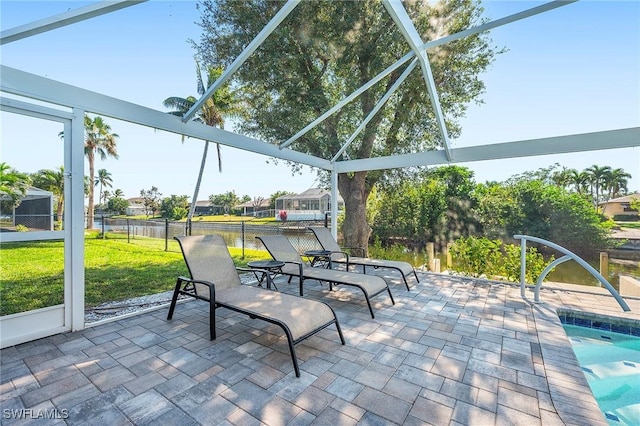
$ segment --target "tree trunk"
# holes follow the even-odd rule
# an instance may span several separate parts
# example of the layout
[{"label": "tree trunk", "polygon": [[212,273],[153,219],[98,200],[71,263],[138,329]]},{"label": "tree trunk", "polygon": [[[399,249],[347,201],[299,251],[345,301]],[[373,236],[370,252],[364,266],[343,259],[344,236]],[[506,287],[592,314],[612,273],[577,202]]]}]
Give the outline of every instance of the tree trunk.
[{"label": "tree trunk", "polygon": [[88,163],[89,165],[89,174],[88,197],[88,201],[87,224],[87,229],[93,229],[94,217],[94,180],[95,176],[94,163],[94,152],[90,150],[87,154]]},{"label": "tree trunk", "polygon": [[209,141],[205,141],[204,149],[201,161],[200,169],[195,187],[191,205],[188,214],[187,220],[191,221],[194,214],[195,209],[198,195],[201,182],[206,162],[208,151]]},{"label": "tree trunk", "polygon": [[61,224],[61,226],[63,222],[64,202],[64,201],[62,197],[59,197],[59,199],[57,203],[57,219]]},{"label": "tree trunk", "polygon": [[366,209],[366,201],[370,192],[366,187],[366,176],[367,172],[358,172],[351,176],[344,174],[339,174],[338,179],[338,186],[345,203],[345,219],[343,225],[344,247],[362,247],[364,250],[363,256],[368,257],[368,245],[369,239],[372,229],[367,222]]}]

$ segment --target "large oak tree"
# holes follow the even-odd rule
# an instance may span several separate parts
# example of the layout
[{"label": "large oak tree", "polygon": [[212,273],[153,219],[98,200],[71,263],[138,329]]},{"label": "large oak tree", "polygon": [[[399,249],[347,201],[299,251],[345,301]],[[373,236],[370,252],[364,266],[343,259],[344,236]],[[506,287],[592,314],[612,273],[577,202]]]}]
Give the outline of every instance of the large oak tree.
[{"label": "large oak tree", "polygon": [[[300,3],[240,69],[235,75],[235,83],[243,88],[251,118],[241,124],[241,131],[273,143],[281,143],[409,52],[408,45],[380,1],[309,1]],[[357,159],[430,150],[443,146],[422,73],[416,68],[395,94],[367,125],[363,132],[350,144],[342,158]],[[485,88],[479,76],[492,62],[499,49],[493,47],[486,35],[475,35],[430,49],[428,53],[449,133],[454,138],[460,133],[459,119],[463,116],[469,102],[478,101]],[[229,65],[242,51],[283,5],[283,1],[204,0],[199,4],[203,34],[196,47],[204,63]],[[404,65],[347,106],[301,137],[292,147],[297,150],[328,159],[332,158],[404,70]],[[470,0],[446,0],[435,3],[425,0],[417,0],[403,3],[424,41],[434,40],[482,23],[480,2]],[[347,246],[366,246],[371,229],[366,220],[366,201],[373,187],[386,173],[381,171],[365,171],[338,175],[338,188],[345,202],[344,238]]]}]

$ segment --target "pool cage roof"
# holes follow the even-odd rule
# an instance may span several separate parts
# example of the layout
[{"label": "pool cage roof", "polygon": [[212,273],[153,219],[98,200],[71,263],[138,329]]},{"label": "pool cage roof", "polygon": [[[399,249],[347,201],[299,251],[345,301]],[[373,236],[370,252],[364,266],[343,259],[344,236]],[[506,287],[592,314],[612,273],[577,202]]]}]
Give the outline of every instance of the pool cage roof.
[{"label": "pool cage roof", "polygon": [[[400,0],[382,0],[385,9],[406,40],[408,53],[357,90],[333,106],[287,140],[274,144],[236,133],[204,125],[190,120],[205,101],[219,88],[231,79],[233,75],[289,14],[300,4],[300,0],[289,0],[235,60],[182,118],[163,112],[59,82],[3,65],[0,69],[2,91],[7,93],[93,113],[212,142],[338,173],[467,162],[640,146],[640,127],[491,144],[469,147],[452,148],[439,99],[437,86],[432,75],[428,54],[430,48],[531,17],[570,4],[574,1],[554,1],[435,40],[426,41],[421,38]],[[365,118],[354,134],[329,158],[320,158],[296,150],[291,147],[295,141],[401,66],[407,66],[404,77],[410,72],[420,72],[439,128],[442,148],[430,151],[360,159],[347,159],[342,155],[370,119],[384,104],[402,82],[402,77],[378,102],[371,115]],[[147,0],[99,2],[0,32],[0,44],[12,43],[28,37],[142,3]],[[2,106],[5,111],[22,104],[20,100],[1,98]]]},{"label": "pool cage roof", "polygon": [[[215,143],[325,170],[331,171],[332,233],[337,227],[337,177],[339,173],[468,162],[586,151],[640,147],[640,127],[457,148],[451,146],[438,96],[438,89],[431,74],[427,50],[432,47],[504,25],[564,6],[573,2],[555,1],[435,40],[425,41],[420,38],[402,3],[397,0],[381,0],[384,7],[407,42],[408,53],[386,70],[320,115],[288,140],[273,144],[237,133],[205,125],[190,119],[199,106],[219,87],[231,78],[233,74],[301,1],[289,0],[185,116],[179,117],[154,109],[0,64],[0,93],[12,95],[0,97],[0,110],[54,121],[64,124],[65,172],[69,185],[65,184],[65,226],[63,231],[12,233],[18,241],[53,239],[65,239],[64,263],[65,277],[64,304],[0,318],[0,348],[70,330],[85,329],[84,271],[84,113],[92,113],[155,129]],[[442,149],[363,159],[346,159],[342,154],[357,134],[352,135],[336,152],[324,159],[293,149],[292,144],[306,132],[349,103],[393,70],[411,62],[415,72],[420,72],[438,123]],[[29,37],[142,3],[138,0],[124,1],[98,2],[0,32],[0,45],[17,42]],[[390,91],[375,108],[381,107]],[[366,124],[366,116],[358,131]]]}]

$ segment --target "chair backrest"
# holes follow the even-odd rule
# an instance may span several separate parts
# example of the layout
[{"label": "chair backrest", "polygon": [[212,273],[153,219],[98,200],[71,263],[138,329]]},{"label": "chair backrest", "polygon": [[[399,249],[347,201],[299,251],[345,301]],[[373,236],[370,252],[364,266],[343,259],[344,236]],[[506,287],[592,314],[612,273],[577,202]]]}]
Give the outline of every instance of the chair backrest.
[{"label": "chair backrest", "polygon": [[324,250],[335,251],[341,251],[341,248],[333,237],[329,228],[323,227],[308,227],[315,235],[318,241]]},{"label": "chair backrest", "polygon": [[219,235],[199,235],[197,236],[180,236],[174,238],[179,242],[183,255],[186,264],[192,279],[208,281],[214,283],[217,290],[241,285],[240,279],[223,237]]},{"label": "chair backrest", "polygon": [[266,236],[256,236],[261,241],[274,259],[275,260],[286,262],[291,261],[304,263],[299,254],[285,235],[270,235]]}]

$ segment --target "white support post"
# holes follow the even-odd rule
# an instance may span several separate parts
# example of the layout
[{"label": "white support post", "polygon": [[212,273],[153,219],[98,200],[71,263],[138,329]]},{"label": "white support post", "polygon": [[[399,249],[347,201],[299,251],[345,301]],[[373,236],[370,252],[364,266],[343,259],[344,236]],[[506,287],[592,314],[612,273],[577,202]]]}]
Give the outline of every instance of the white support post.
[{"label": "white support post", "polygon": [[84,119],[85,110],[74,108],[71,124],[65,124],[64,134],[65,138],[65,221],[64,225],[65,233],[64,255],[65,271],[65,320],[69,320],[72,330],[83,330],[85,325],[84,320],[85,272],[84,267]]},{"label": "white support post", "polygon": [[337,225],[338,203],[338,199],[337,195],[338,191],[338,174],[334,168],[331,171],[331,231],[333,238],[337,240]]},{"label": "white support post", "polygon": [[370,80],[358,89],[343,99],[290,138],[279,145],[279,149],[284,149],[333,114],[356,99],[363,93],[372,87],[401,66],[415,56],[415,52],[409,52],[400,59]]},{"label": "white support post", "polygon": [[426,50],[422,48],[423,42],[419,34],[400,0],[384,0],[383,4],[412,49],[416,54],[420,63],[425,83],[440,132],[445,153],[448,161],[452,160],[450,149],[450,140],[436,87]]},{"label": "white support post", "polygon": [[251,55],[295,8],[301,0],[289,0],[283,6],[241,53],[220,76],[205,92],[183,116],[181,121],[185,122],[189,121],[208,99],[236,72]]},{"label": "white support post", "polygon": [[333,164],[343,153],[361,132],[371,120],[386,103],[393,94],[406,79],[417,65],[417,59],[414,59],[407,67],[405,70],[392,86],[378,102],[363,121],[362,121],[358,127],[331,160]]},{"label": "white support post", "polygon": [[6,44],[39,34],[79,22],[98,16],[147,1],[148,0],[118,0],[116,1],[105,1],[97,2],[50,17],[9,29],[0,32],[0,45]]},{"label": "white support post", "polygon": [[526,276],[526,239],[522,238],[521,241],[521,264],[520,279],[520,283],[521,297],[525,299]]}]

